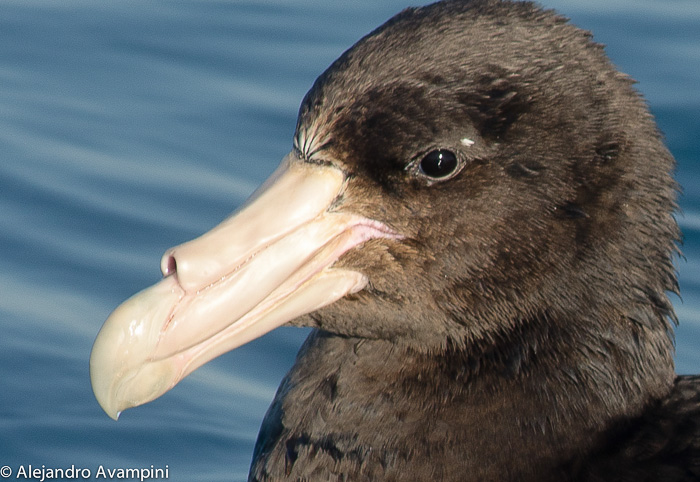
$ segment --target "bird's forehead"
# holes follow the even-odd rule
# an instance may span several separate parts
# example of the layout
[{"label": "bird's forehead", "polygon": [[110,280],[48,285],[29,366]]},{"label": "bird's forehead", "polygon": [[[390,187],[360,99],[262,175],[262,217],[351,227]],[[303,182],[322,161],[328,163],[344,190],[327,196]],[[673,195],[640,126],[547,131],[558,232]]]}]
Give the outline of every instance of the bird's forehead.
[{"label": "bird's forehead", "polygon": [[[333,153],[342,157],[352,153],[361,158],[379,159],[385,157],[401,157],[437,136],[440,130],[439,111],[435,99],[429,95],[429,89],[424,85],[412,84],[399,79],[380,83],[366,84],[361,88],[349,90],[337,89],[333,87],[317,94],[319,98],[311,99],[301,113],[295,137],[295,146],[305,159],[309,159]],[[466,131],[462,137],[469,137]]]}]

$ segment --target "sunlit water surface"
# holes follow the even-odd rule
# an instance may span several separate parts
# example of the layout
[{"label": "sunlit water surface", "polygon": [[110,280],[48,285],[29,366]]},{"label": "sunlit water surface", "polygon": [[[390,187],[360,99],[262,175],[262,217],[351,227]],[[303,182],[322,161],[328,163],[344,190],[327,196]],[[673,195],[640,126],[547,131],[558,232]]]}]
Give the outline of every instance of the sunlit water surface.
[{"label": "sunlit water surface", "polygon": [[[159,279],[159,259],[164,250],[208,230],[241,203],[290,149],[298,103],[317,75],[349,45],[408,4],[398,0],[338,2],[315,0],[208,1],[184,0],[167,2],[66,0],[0,0],[0,466],[19,467],[88,468],[94,474],[100,465],[113,468],[168,467],[169,481],[245,480],[259,424],[278,384],[307,332],[282,328],[203,367],[158,401],[125,413],[118,423],[108,418],[94,401],[89,382],[88,363],[91,344],[104,319],[121,300]],[[619,68],[637,79],[679,164],[677,176],[684,189],[679,220],[685,234],[684,259],[678,261],[683,298],[674,300],[681,323],[677,333],[677,366],[680,373],[700,372],[700,149],[697,142],[700,132],[700,4],[695,0],[610,0],[604,1],[548,0],[545,4],[569,15],[578,25],[593,30]]]}]

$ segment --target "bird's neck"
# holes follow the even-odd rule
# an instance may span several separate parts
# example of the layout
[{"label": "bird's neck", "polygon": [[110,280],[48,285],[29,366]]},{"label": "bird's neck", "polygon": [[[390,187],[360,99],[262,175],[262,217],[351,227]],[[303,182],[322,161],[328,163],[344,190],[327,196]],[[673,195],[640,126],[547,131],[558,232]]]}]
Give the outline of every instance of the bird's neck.
[{"label": "bird's neck", "polygon": [[331,457],[334,466],[374,467],[388,475],[415,474],[414,480],[563,480],[562,475],[591,449],[623,415],[640,413],[654,395],[639,386],[640,380],[626,380],[627,374],[618,372],[620,361],[612,362],[608,357],[620,355],[593,347],[566,345],[560,340],[550,340],[551,346],[529,347],[520,340],[526,351],[471,354],[465,351],[449,350],[434,354],[420,353],[386,341],[349,338],[318,332],[312,335],[300,353],[299,359],[280,389],[276,403],[281,411],[286,466],[292,474],[297,457]]}]

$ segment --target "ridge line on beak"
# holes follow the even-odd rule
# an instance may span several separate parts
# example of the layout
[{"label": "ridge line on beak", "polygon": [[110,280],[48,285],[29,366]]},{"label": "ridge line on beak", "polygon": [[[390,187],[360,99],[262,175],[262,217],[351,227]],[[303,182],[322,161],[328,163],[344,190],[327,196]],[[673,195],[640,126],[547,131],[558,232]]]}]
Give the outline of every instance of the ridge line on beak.
[{"label": "ridge line on beak", "polygon": [[371,239],[401,239],[399,235],[383,223],[337,207],[338,201],[346,188],[346,176],[337,166],[306,163],[290,153],[281,166],[238,212],[199,238],[166,251],[161,261],[164,278],[157,284],[135,295],[115,310],[105,323],[94,344],[90,364],[93,389],[102,408],[115,419],[122,410],[157,398],[202,364],[304,314],[314,311],[364,287],[368,281],[365,275],[353,269],[332,267],[343,254]]}]

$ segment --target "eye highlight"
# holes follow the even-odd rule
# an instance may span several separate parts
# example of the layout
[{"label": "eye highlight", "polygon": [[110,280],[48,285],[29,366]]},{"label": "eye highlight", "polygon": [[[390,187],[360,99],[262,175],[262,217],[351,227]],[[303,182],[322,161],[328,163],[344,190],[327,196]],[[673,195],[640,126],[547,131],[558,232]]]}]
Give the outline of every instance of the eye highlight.
[{"label": "eye highlight", "polygon": [[426,176],[432,179],[438,180],[446,178],[453,174],[457,169],[459,165],[459,162],[455,154],[451,151],[443,149],[438,149],[430,152],[419,162],[419,171]]}]

